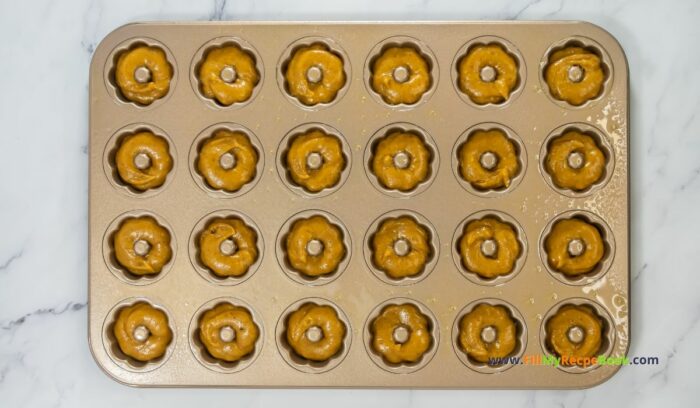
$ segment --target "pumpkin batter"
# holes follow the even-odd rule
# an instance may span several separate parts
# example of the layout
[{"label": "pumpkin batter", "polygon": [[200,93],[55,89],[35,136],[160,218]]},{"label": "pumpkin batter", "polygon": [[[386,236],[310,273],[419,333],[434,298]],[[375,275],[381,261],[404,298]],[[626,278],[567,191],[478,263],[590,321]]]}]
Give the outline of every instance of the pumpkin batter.
[{"label": "pumpkin batter", "polygon": [[381,185],[386,188],[405,192],[413,190],[429,176],[429,168],[432,158],[432,154],[420,136],[410,132],[396,131],[380,139],[374,149],[372,160],[372,170]]},{"label": "pumpkin batter", "polygon": [[605,246],[598,228],[594,225],[577,218],[558,220],[553,226],[545,241],[545,246],[548,262],[551,268],[566,275],[575,276],[590,272],[595,269],[605,254]]},{"label": "pumpkin batter", "polygon": [[309,277],[315,277],[330,274],[337,270],[340,263],[346,255],[346,250],[343,240],[343,234],[340,228],[321,215],[314,215],[309,218],[297,220],[293,223],[285,241],[287,259],[292,269]]},{"label": "pumpkin batter", "polygon": [[240,131],[233,131],[226,129],[219,129],[209,138],[205,140],[200,149],[197,164],[197,169],[211,188],[228,192],[236,192],[256,177],[256,167],[259,159],[257,151],[246,134]]},{"label": "pumpkin batter", "polygon": [[310,192],[314,193],[334,186],[339,182],[341,174],[346,165],[346,161],[342,151],[341,141],[335,136],[329,135],[322,131],[316,129],[301,135],[295,136],[292,140],[285,159],[289,173],[294,182]]},{"label": "pumpkin batter", "polygon": [[552,317],[546,322],[547,342],[554,353],[561,357],[574,358],[594,357],[600,352],[603,322],[592,308],[588,306],[565,305]]},{"label": "pumpkin batter", "polygon": [[471,47],[466,56],[459,61],[459,87],[461,91],[468,95],[472,102],[480,105],[491,104],[500,104],[507,100],[518,82],[518,64],[515,58],[506,51],[501,45],[494,44],[478,45]]},{"label": "pumpkin batter", "polygon": [[488,363],[490,359],[509,357],[516,348],[516,323],[506,308],[500,305],[493,306],[485,303],[477,306],[462,318],[459,325],[459,344],[469,357],[481,363]]},{"label": "pumpkin batter", "polygon": [[140,302],[130,306],[122,308],[114,325],[113,332],[120,350],[126,355],[141,362],[148,362],[163,356],[172,339],[172,332],[169,326],[166,314],[162,311],[144,302]]},{"label": "pumpkin batter", "polygon": [[285,76],[287,91],[304,105],[311,106],[321,103],[331,103],[336,97],[338,92],[346,84],[346,74],[344,70],[342,58],[322,43],[315,43],[296,50],[286,68]]},{"label": "pumpkin batter", "polygon": [[260,75],[256,67],[254,58],[251,53],[242,49],[236,45],[228,45],[213,49],[207,53],[204,60],[199,68],[198,77],[201,85],[200,89],[205,97],[216,100],[219,104],[226,106],[247,101],[251,96],[255,87],[259,83]]},{"label": "pumpkin batter", "polygon": [[233,305],[229,303],[222,303],[206,311],[199,321],[199,338],[209,354],[214,358],[228,362],[236,362],[254,352],[256,343],[259,337],[259,329],[251,314],[246,308]]},{"label": "pumpkin batter", "polygon": [[143,45],[124,52],[118,57],[115,73],[116,83],[121,93],[127,100],[143,105],[148,105],[166,95],[169,90],[172,74],[172,68],[163,50],[157,47]]},{"label": "pumpkin batter", "polygon": [[460,241],[460,253],[463,265],[469,271],[487,279],[492,279],[512,272],[516,261],[520,254],[522,249],[515,230],[510,224],[500,221],[493,217],[487,216],[479,220],[470,221],[466,226]]},{"label": "pumpkin batter", "polygon": [[156,135],[149,131],[144,131],[125,136],[121,141],[115,156],[115,161],[119,176],[122,181],[135,189],[142,191],[159,187],[163,185],[173,165],[173,160],[169,152],[168,142],[162,137]]},{"label": "pumpkin batter", "polygon": [[117,262],[131,273],[137,275],[157,275],[170,260],[172,255],[170,233],[153,218],[149,216],[143,216],[134,218],[129,218],[123,221],[113,236],[113,246]]},{"label": "pumpkin batter", "polygon": [[413,363],[418,362],[430,347],[433,341],[431,333],[429,318],[422,313],[415,305],[408,303],[403,304],[386,306],[376,318],[371,322],[372,347],[377,353],[381,354],[384,360],[391,364]]},{"label": "pumpkin batter", "polygon": [[408,46],[402,47],[391,47],[382,52],[372,65],[372,76],[371,81],[372,89],[380,95],[385,102],[391,105],[405,104],[410,105],[417,103],[431,86],[432,82],[429,63],[415,48]]},{"label": "pumpkin batter", "polygon": [[463,179],[471,184],[476,190],[490,190],[507,188],[513,179],[521,170],[515,143],[509,139],[503,131],[499,129],[477,130],[468,136],[467,140],[460,148],[458,154],[460,173]]},{"label": "pumpkin batter", "polygon": [[336,355],[341,349],[346,333],[346,326],[340,319],[334,308],[330,306],[311,303],[306,303],[288,317],[286,324],[286,341],[296,354],[308,360],[321,362],[326,361]]},{"label": "pumpkin batter", "polygon": [[555,138],[550,142],[545,160],[546,170],[551,176],[554,183],[557,187],[577,191],[585,190],[600,180],[603,176],[606,163],[606,156],[597,144],[594,138],[581,132],[573,130]]},{"label": "pumpkin batter", "polygon": [[257,238],[257,233],[242,220],[236,217],[230,218],[218,218],[209,222],[199,237],[199,254],[201,262],[212,272],[219,277],[239,277],[247,273],[251,265],[258,259]]},{"label": "pumpkin batter", "polygon": [[385,272],[390,278],[397,279],[418,275],[424,270],[425,265],[432,253],[429,243],[430,238],[428,230],[409,216],[402,216],[382,221],[377,231],[372,237],[373,261],[377,268]]},{"label": "pumpkin batter", "polygon": [[545,78],[551,94],[556,99],[565,101],[574,106],[579,106],[601,94],[605,80],[605,73],[602,68],[600,56],[582,47],[570,46],[554,52],[550,57],[545,72]]}]

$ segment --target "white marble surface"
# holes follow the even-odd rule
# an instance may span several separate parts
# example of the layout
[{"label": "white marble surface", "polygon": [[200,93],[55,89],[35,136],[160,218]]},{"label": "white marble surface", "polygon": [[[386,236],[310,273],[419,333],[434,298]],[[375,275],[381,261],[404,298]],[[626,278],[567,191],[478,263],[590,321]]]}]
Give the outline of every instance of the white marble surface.
[{"label": "white marble surface", "polygon": [[[696,370],[700,361],[700,281],[697,267],[700,191],[700,102],[700,57],[696,42],[700,35],[700,3],[693,1],[579,1],[567,0],[391,1],[361,0],[326,2],[308,0],[256,2],[250,1],[62,1],[38,0],[22,2],[0,1],[0,229],[0,385],[0,407],[48,406],[77,407],[112,406],[293,406],[323,402],[335,407],[368,406],[584,406],[688,406],[697,404],[700,394]],[[585,19],[603,26],[619,39],[627,53],[631,69],[632,212],[632,355],[660,356],[660,366],[626,367],[607,383],[587,391],[449,391],[132,389],[113,382],[100,371],[88,352],[86,329],[87,265],[87,90],[88,64],[96,44],[113,29],[132,20],[223,20],[302,20]]]}]

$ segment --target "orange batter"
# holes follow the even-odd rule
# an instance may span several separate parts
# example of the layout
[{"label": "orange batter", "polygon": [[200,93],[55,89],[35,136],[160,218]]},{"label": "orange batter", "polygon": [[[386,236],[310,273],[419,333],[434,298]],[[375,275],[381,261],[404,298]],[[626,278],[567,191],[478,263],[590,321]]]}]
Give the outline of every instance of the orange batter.
[{"label": "orange batter", "polygon": [[424,269],[426,263],[432,254],[432,250],[429,244],[430,236],[428,230],[409,216],[402,216],[382,221],[377,231],[372,237],[372,258],[377,268],[385,272],[390,278],[397,279],[419,275]]},{"label": "orange batter", "polygon": [[461,319],[459,326],[459,344],[469,357],[481,363],[487,363],[492,359],[503,358],[511,355],[516,347],[516,324],[506,307],[498,305],[494,306],[484,303],[478,305]]},{"label": "orange batter", "polygon": [[549,58],[548,64],[545,70],[545,78],[551,94],[554,98],[567,102],[572,105],[577,106],[597,97],[601,94],[606,75],[601,65],[601,60],[598,55],[582,47],[572,46],[554,52]]},{"label": "orange batter", "polygon": [[246,134],[240,131],[233,131],[226,129],[219,129],[201,145],[197,162],[197,169],[211,188],[228,192],[236,192],[256,177],[256,167],[259,159],[257,151]]},{"label": "orange batter", "polygon": [[311,303],[306,303],[288,317],[286,324],[286,336],[287,342],[296,354],[308,360],[323,362],[338,354],[342,347],[347,329],[345,325],[340,319],[334,308],[330,306]]},{"label": "orange batter", "polygon": [[392,364],[413,363],[418,362],[430,347],[433,341],[431,333],[429,318],[425,315],[414,305],[408,303],[404,304],[386,306],[376,318],[371,322],[372,348],[381,355],[385,361]]},{"label": "orange batter", "polygon": [[156,135],[149,131],[144,131],[125,136],[121,141],[115,156],[116,165],[120,179],[130,186],[140,191],[156,188],[163,185],[173,165],[173,160],[169,152],[168,142],[162,137]]},{"label": "orange batter", "polygon": [[421,137],[411,132],[396,131],[380,139],[374,149],[374,153],[372,157],[372,170],[383,187],[390,189],[406,192],[414,189],[428,178],[430,163],[433,155]]},{"label": "orange batter", "polygon": [[168,323],[168,318],[164,312],[144,302],[140,302],[121,309],[113,328],[113,333],[120,349],[124,354],[138,361],[145,362],[156,359],[164,355],[172,339],[173,335]]},{"label": "orange batter", "polygon": [[458,83],[461,91],[468,95],[472,102],[481,105],[490,104],[500,104],[507,100],[518,82],[518,64],[515,58],[511,55],[500,45],[499,44],[477,45],[469,49],[468,53],[459,61],[459,79]]},{"label": "orange batter", "polygon": [[602,341],[602,333],[603,323],[594,310],[588,306],[565,305],[552,317],[546,322],[547,343],[554,353],[559,356],[569,358],[594,357],[600,352]]},{"label": "orange batter", "polygon": [[470,221],[465,228],[459,244],[461,258],[464,266],[467,270],[487,279],[492,279],[512,272],[517,259],[520,255],[522,249],[515,230],[510,224],[500,221],[496,218],[487,216],[479,220]]},{"label": "orange batter", "polygon": [[209,222],[199,237],[199,254],[201,262],[218,277],[238,277],[247,273],[249,269],[258,259],[257,238],[257,233],[242,220],[236,217],[230,218],[218,218]]},{"label": "orange batter", "polygon": [[247,101],[251,96],[255,87],[260,82],[260,75],[256,67],[253,55],[236,45],[228,45],[213,49],[207,53],[199,68],[198,75],[201,90],[204,96],[216,100],[219,104],[226,106]]},{"label": "orange batter", "polygon": [[471,134],[460,148],[458,154],[460,173],[463,179],[471,184],[475,189],[484,190],[489,190],[506,188],[510,185],[511,181],[521,170],[515,143],[509,139],[503,131],[499,129],[477,130]]},{"label": "orange batter", "polygon": [[[573,218],[556,221],[551,231],[544,241],[549,265],[555,270],[570,276],[576,276],[590,272],[595,269],[604,256],[605,248],[603,240],[597,227],[581,219]],[[572,248],[572,244],[578,244],[578,249]],[[572,254],[572,249],[577,252]]]},{"label": "orange batter", "polygon": [[253,353],[260,331],[251,314],[246,308],[233,305],[229,303],[222,303],[206,311],[199,321],[199,338],[209,354],[214,358],[228,362],[236,362]]},{"label": "orange batter", "polygon": [[143,45],[124,52],[118,57],[115,74],[116,83],[121,93],[128,100],[143,105],[148,105],[168,94],[173,73],[164,51],[157,47]]},{"label": "orange batter", "polygon": [[117,262],[131,273],[137,275],[155,275],[162,271],[163,266],[169,262],[172,256],[171,241],[170,233],[153,218],[149,216],[143,216],[134,218],[129,218],[123,221],[113,236],[113,248]]},{"label": "orange batter", "polygon": [[415,48],[408,46],[401,47],[391,47],[383,51],[379,57],[372,63],[372,76],[371,81],[372,89],[380,95],[385,102],[391,105],[405,104],[409,105],[417,103],[426,92],[430,89],[432,82],[429,62]]},{"label": "orange batter", "polygon": [[285,72],[286,86],[289,93],[303,104],[311,106],[319,104],[332,102],[346,82],[346,74],[344,70],[342,58],[324,44],[319,43],[314,44],[297,49],[289,62]]},{"label": "orange batter", "polygon": [[344,243],[342,230],[322,216],[315,215],[305,219],[300,219],[294,222],[285,240],[286,256],[291,268],[308,277],[314,277],[331,274],[337,270],[340,263],[345,257],[347,250]]},{"label": "orange batter", "polygon": [[557,187],[578,191],[585,190],[603,178],[606,162],[606,156],[597,144],[594,138],[578,131],[573,130],[555,138],[550,142],[545,160],[545,166],[547,171],[551,176],[554,183]]},{"label": "orange batter", "polygon": [[342,172],[346,165],[346,160],[343,154],[340,140],[335,136],[327,134],[320,130],[312,130],[306,133],[294,137],[286,154],[285,159],[289,173],[296,184],[311,192],[318,192],[324,189],[333,187],[339,182]]}]

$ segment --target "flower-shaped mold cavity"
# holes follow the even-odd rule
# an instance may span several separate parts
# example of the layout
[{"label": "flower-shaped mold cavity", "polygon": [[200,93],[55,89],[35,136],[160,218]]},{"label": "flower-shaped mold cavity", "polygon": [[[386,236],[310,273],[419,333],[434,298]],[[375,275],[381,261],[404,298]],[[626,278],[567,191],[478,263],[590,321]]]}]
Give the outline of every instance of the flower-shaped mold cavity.
[{"label": "flower-shaped mold cavity", "polygon": [[[295,302],[285,309],[278,320],[275,331],[275,335],[278,351],[285,361],[292,367],[302,372],[312,374],[323,373],[331,370],[339,365],[346,357],[350,349],[353,331],[348,318],[341,308],[334,303],[326,299],[320,298],[306,298]],[[288,342],[287,333],[289,320],[292,314],[297,311],[306,306],[323,306],[332,308],[335,312],[340,323],[344,326],[345,332],[342,343],[336,353],[326,360],[320,361],[316,361],[305,358],[297,353]],[[330,341],[321,326],[315,325],[308,328],[304,333],[308,341],[312,343]]]},{"label": "flower-shaped mold cavity", "polygon": [[[277,79],[278,85],[281,91],[290,102],[303,109],[308,110],[317,110],[331,106],[339,102],[348,90],[352,76],[350,60],[344,50],[333,40],[327,37],[313,36],[297,39],[287,47],[282,54],[277,67]],[[291,93],[286,76],[289,65],[296,52],[302,49],[313,46],[318,46],[338,57],[342,62],[345,80],[343,84],[336,92],[334,97],[328,103],[322,102],[311,104],[307,104],[302,101]],[[306,70],[306,80],[311,84],[323,83],[324,79],[324,71],[320,66],[311,64]]]},{"label": "flower-shaped mold cavity", "polygon": [[[610,268],[615,254],[615,243],[612,231],[605,221],[600,217],[588,211],[576,210],[572,210],[558,215],[551,220],[545,227],[540,237],[539,248],[540,258],[546,269],[553,277],[566,284],[573,285],[587,285],[603,277]],[[589,272],[576,275],[568,275],[554,269],[550,264],[545,244],[548,237],[551,233],[554,226],[558,221],[571,219],[583,221],[595,227],[602,238],[604,248],[603,256],[593,269]],[[568,244],[568,254],[573,258],[582,254],[586,249],[586,245],[583,239],[572,239]]]},{"label": "flower-shaped mold cavity", "polygon": [[[527,331],[525,320],[518,310],[512,305],[500,299],[488,298],[476,300],[470,303],[459,312],[452,326],[452,342],[455,353],[461,362],[471,369],[478,372],[487,374],[501,372],[511,368],[514,364],[501,364],[495,365],[478,361],[468,355],[461,345],[460,341],[461,329],[461,324],[464,317],[480,305],[500,306],[504,307],[515,324],[515,338],[516,344],[514,350],[504,358],[519,357],[524,353],[527,343]],[[499,332],[497,327],[488,325],[483,327],[480,334],[483,341],[489,344],[493,343],[498,340]]]},{"label": "flower-shaped mold cavity", "polygon": [[[347,141],[339,131],[329,125],[318,123],[308,123],[297,127],[293,129],[285,135],[277,149],[276,164],[278,173],[284,184],[294,192],[302,196],[312,198],[324,197],[336,191],[341,188],[349,176],[351,165],[352,152]],[[314,192],[295,182],[287,165],[287,155],[293,142],[299,137],[314,131],[319,131],[325,135],[336,138],[340,143],[344,162],[338,181],[333,185]],[[324,156],[324,152],[312,150],[306,155],[306,168],[312,171],[322,171],[323,167],[326,162]]]},{"label": "flower-shaped mold cavity", "polygon": [[[608,183],[613,173],[614,167],[614,153],[609,141],[604,132],[593,126],[583,123],[574,123],[565,125],[559,127],[550,133],[544,141],[541,147],[540,154],[540,171],[546,182],[551,188],[560,193],[569,197],[576,198],[588,196],[601,189]],[[598,148],[603,153],[605,160],[603,171],[601,177],[586,188],[581,190],[575,190],[558,186],[547,169],[546,162],[552,143],[559,138],[571,131],[577,132],[592,138]],[[586,164],[586,156],[583,149],[579,150],[573,149],[568,155],[566,165],[574,171],[583,168]]]},{"label": "flower-shaped mold cavity", "polygon": [[[451,72],[454,89],[462,100],[471,106],[482,109],[486,108],[503,107],[512,103],[522,93],[527,75],[523,57],[517,48],[510,42],[502,38],[494,36],[482,36],[473,39],[462,46],[457,53],[452,64]],[[516,77],[515,82],[508,95],[504,100],[498,103],[478,103],[472,100],[470,96],[462,90],[460,83],[460,66],[466,56],[477,47],[482,46],[497,46],[515,61]],[[501,77],[498,67],[493,64],[484,64],[480,69],[478,78],[486,84],[496,83]]]},{"label": "flower-shaped mold cavity", "polygon": [[[518,186],[526,173],[527,165],[527,153],[523,142],[513,130],[501,124],[490,122],[484,122],[471,127],[461,134],[454,146],[451,156],[451,160],[452,170],[459,184],[470,193],[482,197],[498,197],[510,192]],[[507,187],[493,188],[483,188],[474,185],[463,177],[461,170],[461,160],[462,150],[471,136],[478,132],[489,132],[496,131],[505,135],[514,148],[518,164],[518,169],[514,176],[510,178]],[[499,170],[499,165],[502,161],[501,156],[504,152],[492,151],[485,147],[479,157],[479,162],[480,170],[487,174],[490,173],[497,175]]]},{"label": "flower-shaped mold cavity", "polygon": [[[368,354],[374,363],[380,368],[392,373],[401,374],[408,374],[419,370],[427,365],[432,359],[436,353],[438,348],[440,332],[435,316],[426,306],[412,299],[398,297],[387,300],[376,306],[370,313],[365,323],[363,333],[365,347]],[[430,337],[430,345],[418,360],[414,362],[391,363],[384,358],[373,346],[373,340],[376,334],[372,327],[375,321],[384,311],[388,306],[403,305],[411,305],[417,309],[427,320],[427,327]],[[404,324],[398,323],[392,332],[392,337],[393,341],[399,344],[403,344],[409,341],[412,335],[412,328]]]},{"label": "flower-shaped mold cavity", "polygon": [[[439,167],[439,156],[437,147],[431,136],[423,129],[413,124],[400,122],[388,125],[378,130],[370,139],[365,149],[363,158],[365,167],[365,172],[372,185],[380,191],[390,196],[400,198],[407,198],[418,194],[426,190],[436,177]],[[392,135],[398,133],[404,133],[417,136],[428,151],[427,168],[427,173],[424,179],[416,184],[413,188],[406,190],[393,189],[386,186],[380,181],[373,169],[373,163],[378,145]],[[412,166],[413,159],[408,151],[404,150],[399,150],[393,157],[393,166],[397,169],[406,169]]]},{"label": "flower-shaped mold cavity", "polygon": [[[174,144],[163,130],[153,125],[144,123],[134,123],[121,128],[110,137],[103,153],[103,169],[110,183],[117,189],[133,197],[150,197],[164,190],[174,178],[177,166],[176,160],[177,154]],[[117,153],[126,138],[143,132],[147,132],[153,135],[160,141],[166,141],[168,151],[164,151],[160,145],[146,146],[134,150],[131,172],[144,175],[148,174],[150,179],[163,177],[164,169],[168,167],[166,153],[169,157],[170,169],[166,172],[164,181],[158,186],[145,189],[137,189],[126,181],[120,176],[117,164]]]},{"label": "flower-shaped mold cavity", "polygon": [[[217,285],[237,285],[249,279],[258,269],[262,261],[264,254],[264,246],[263,235],[256,223],[248,216],[240,212],[232,210],[218,210],[207,215],[198,221],[190,235],[188,246],[190,260],[196,271],[206,280]],[[202,234],[211,223],[223,220],[237,220],[242,222],[255,236],[255,245],[257,254],[252,262],[245,272],[238,276],[220,276],[213,272],[202,260],[201,256],[200,241]],[[219,245],[219,249],[222,259],[235,256],[240,249],[236,243],[236,239],[233,236],[224,238]],[[238,231],[234,233],[238,239],[245,239],[244,235]]]},{"label": "flower-shaped mold cavity", "polygon": [[[592,312],[601,322],[601,343],[598,351],[592,354],[596,357],[601,356],[609,357],[612,351],[615,343],[615,326],[610,315],[604,307],[593,301],[582,298],[570,298],[559,302],[548,311],[542,320],[540,331],[540,345],[545,354],[561,357],[554,351],[550,342],[550,335],[547,331],[548,322],[564,307],[571,306],[583,307]],[[579,326],[573,325],[567,331],[567,338],[573,343],[579,343],[585,340],[586,334],[585,328]],[[599,364],[585,366],[558,364],[557,368],[570,373],[584,373],[599,367]]]},{"label": "flower-shaped mold cavity", "polygon": [[[108,56],[104,68],[104,78],[106,87],[109,94],[117,103],[131,105],[143,109],[149,109],[160,105],[166,101],[173,93],[177,84],[178,70],[174,57],[170,50],[162,43],[151,38],[141,37],[126,40],[116,46]],[[143,104],[127,99],[117,84],[116,77],[116,69],[119,58],[126,53],[143,46],[156,48],[164,53],[172,75],[169,81],[168,93],[148,104]],[[149,83],[152,79],[152,75],[150,69],[144,65],[137,68],[134,72],[134,79],[139,83]]]},{"label": "flower-shaped mold cavity", "polygon": [[[152,371],[162,366],[170,357],[175,347],[177,336],[172,315],[163,307],[159,304],[153,302],[149,299],[140,297],[126,299],[118,303],[109,311],[103,324],[102,333],[102,339],[103,345],[108,355],[113,362],[122,368],[129,371],[142,373]],[[154,359],[147,361],[140,361],[125,354],[120,347],[114,332],[115,325],[121,312],[128,307],[132,307],[139,304],[144,304],[152,307],[166,315],[168,328],[171,334],[171,339],[167,346],[164,354]],[[152,334],[146,324],[135,326],[133,335],[134,339],[141,341],[146,341]]]},{"label": "flower-shaped mold cavity", "polygon": [[[200,99],[209,106],[216,109],[235,109],[245,106],[253,101],[262,87],[264,79],[264,69],[261,57],[253,46],[241,38],[233,37],[217,37],[204,44],[195,54],[191,64],[190,73],[190,81],[193,89]],[[207,97],[202,89],[204,85],[200,77],[201,67],[212,51],[224,49],[226,47],[234,47],[241,51],[245,56],[251,59],[253,63],[252,67],[243,67],[246,69],[253,68],[252,72],[239,72],[242,68],[237,68],[233,65],[222,65],[218,78],[223,82],[222,86],[237,86],[236,93],[244,93],[243,88],[250,87],[250,94],[246,99],[224,104],[215,97]],[[258,81],[251,81],[249,77],[256,77]],[[233,100],[240,97],[232,97]]]},{"label": "flower-shaped mold cavity", "polygon": [[[351,257],[352,245],[350,235],[344,224],[335,216],[327,212],[320,210],[305,210],[294,215],[287,220],[282,226],[276,238],[276,254],[279,265],[287,276],[296,282],[306,285],[313,286],[324,285],[329,283],[336,279],[341,275],[348,265]],[[305,221],[316,217],[320,217],[331,225],[340,231],[341,238],[344,249],[344,253],[340,259],[337,266],[333,271],[315,276],[311,276],[295,269],[290,262],[287,244],[287,238],[298,221]],[[322,237],[313,238],[313,236],[306,242],[305,247],[308,257],[313,258],[324,257],[324,253],[327,249]],[[333,260],[328,259],[325,263],[333,262]]]},{"label": "flower-shaped mold cavity", "polygon": [[[253,308],[246,302],[238,298],[222,297],[210,301],[201,306],[194,315],[190,323],[188,332],[191,351],[199,362],[206,367],[211,370],[223,373],[234,373],[243,370],[251,365],[257,358],[261,352],[264,342],[264,329],[261,318]],[[211,355],[202,341],[200,336],[202,319],[206,313],[221,305],[230,305],[235,307],[244,309],[252,318],[252,322],[256,327],[258,332],[258,336],[254,343],[254,350],[243,356],[237,361],[231,362],[219,359]],[[223,343],[237,342],[237,328],[223,323],[219,332],[219,337]]]},{"label": "flower-shaped mold cavity", "polygon": [[[585,108],[599,101],[607,94],[611,87],[613,80],[613,70],[612,61],[602,46],[593,40],[582,36],[573,36],[561,40],[551,45],[544,54],[540,63],[539,75],[541,87],[549,99],[561,107],[569,109],[574,109]],[[545,77],[545,73],[550,61],[551,56],[555,53],[569,47],[579,47],[597,56],[600,60],[600,64],[603,76],[603,83],[600,92],[595,96],[579,105],[574,105],[568,102],[554,97]],[[578,83],[585,80],[585,71],[582,66],[574,65],[567,72],[568,79],[573,83]]]},{"label": "flower-shaped mold cavity", "polygon": [[[228,122],[224,122],[210,126],[198,134],[190,148],[189,155],[190,172],[196,184],[210,196],[218,198],[232,198],[241,196],[254,188],[264,173],[264,150],[260,142],[254,133],[245,127],[239,124]],[[254,176],[235,191],[229,191],[212,187],[198,169],[201,151],[203,147],[207,142],[211,141],[215,134],[221,130],[236,133],[241,133],[246,136],[257,157]],[[220,155],[215,171],[221,174],[219,177],[223,179],[230,177],[230,173],[235,170],[237,165],[241,165],[251,158],[244,160],[236,154],[243,154],[243,151],[237,151],[241,148],[234,146],[231,150],[227,151]]]},{"label": "flower-shaped mold cavity", "polygon": [[[161,279],[169,272],[173,265],[177,254],[177,248],[176,239],[172,227],[160,216],[146,210],[133,210],[120,215],[110,223],[103,237],[102,251],[104,259],[109,270],[118,278],[127,283],[135,285],[145,285],[153,283]],[[153,274],[148,274],[138,275],[131,272],[124,266],[120,264],[116,257],[114,242],[115,235],[125,222],[133,219],[148,219],[154,221],[158,226],[163,228],[168,232],[170,240],[170,259],[165,262],[160,272]],[[153,245],[145,239],[139,239],[134,242],[134,251],[137,256],[147,257]]]},{"label": "flower-shaped mold cavity", "polygon": [[[452,255],[454,263],[462,275],[474,283],[481,285],[493,286],[502,284],[514,278],[522,269],[525,263],[528,251],[528,245],[525,232],[518,222],[511,216],[502,212],[493,210],[483,210],[470,215],[459,224],[453,236],[452,243]],[[499,222],[507,224],[515,231],[520,250],[519,254],[515,260],[512,270],[508,273],[488,279],[468,269],[462,259],[460,244],[468,226],[471,222],[485,219],[493,219]],[[484,239],[480,245],[480,249],[485,257],[498,257],[498,243],[496,239]]]},{"label": "flower-shaped mold cavity", "polygon": [[[426,44],[412,37],[402,36],[396,36],[385,39],[373,47],[370,52],[364,67],[364,79],[367,90],[374,100],[381,105],[394,109],[401,110],[413,109],[426,101],[430,98],[437,88],[440,72],[435,55]],[[415,51],[424,60],[428,67],[428,84],[427,88],[416,102],[412,103],[391,103],[373,87],[374,68],[375,62],[388,50],[393,48],[409,48]],[[392,73],[393,79],[397,85],[402,85],[411,79],[412,71],[408,64],[400,64],[393,69]]]},{"label": "flower-shaped mold cavity", "polygon": [[[383,40],[373,47],[365,63],[364,70],[364,82],[368,92],[377,103],[386,107],[399,110],[403,110],[412,109],[426,102],[436,90],[439,78],[439,68],[434,54],[426,44],[414,38],[406,36],[395,36]],[[414,49],[426,63],[429,71],[429,84],[426,90],[416,102],[410,104],[402,103],[393,104],[388,102],[373,86],[374,66],[375,62],[388,50],[397,47]],[[402,84],[411,79],[411,71],[408,65],[400,65],[393,69],[392,73],[394,80],[397,84]]]},{"label": "flower-shaped mold cavity", "polygon": [[[365,235],[363,249],[365,262],[375,276],[384,282],[393,285],[408,285],[416,283],[426,278],[433,270],[439,258],[439,248],[440,248],[438,235],[433,225],[423,216],[415,212],[408,210],[395,210],[384,214],[373,221]],[[425,263],[419,273],[401,278],[393,278],[379,266],[375,263],[374,256],[373,241],[380,228],[386,220],[396,220],[403,217],[407,217],[427,232],[427,238],[428,254],[426,258]],[[398,257],[403,257],[409,255],[412,249],[410,242],[411,237],[400,237],[394,241],[393,247],[394,255]]]}]

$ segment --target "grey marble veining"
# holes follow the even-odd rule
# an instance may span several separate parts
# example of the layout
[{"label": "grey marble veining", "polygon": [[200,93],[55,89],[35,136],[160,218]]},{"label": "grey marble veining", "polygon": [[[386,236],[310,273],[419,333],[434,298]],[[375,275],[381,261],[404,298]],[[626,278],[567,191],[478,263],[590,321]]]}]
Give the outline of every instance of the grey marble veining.
[{"label": "grey marble veining", "polygon": [[[700,295],[700,281],[697,268],[700,194],[700,83],[697,40],[700,36],[700,3],[693,1],[593,1],[553,0],[436,1],[424,0],[383,2],[367,0],[317,2],[309,0],[285,1],[116,1],[80,0],[68,1],[0,2],[0,125],[0,277],[0,407],[159,406],[309,406],[320,401],[334,407],[379,406],[610,406],[692,406],[700,397],[696,370],[700,361]],[[660,365],[625,367],[607,383],[586,391],[490,391],[262,390],[137,389],[120,386],[102,373],[89,355],[86,330],[87,268],[87,83],[89,60],[98,42],[113,29],[132,20],[317,20],[582,19],[601,25],[619,39],[629,58],[631,84],[632,230],[632,336],[630,356],[660,356]]]}]

